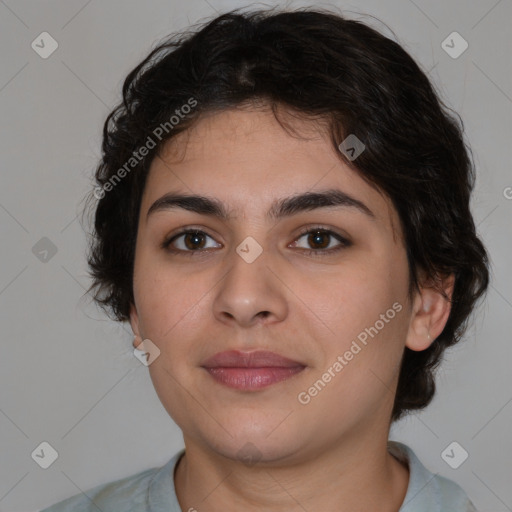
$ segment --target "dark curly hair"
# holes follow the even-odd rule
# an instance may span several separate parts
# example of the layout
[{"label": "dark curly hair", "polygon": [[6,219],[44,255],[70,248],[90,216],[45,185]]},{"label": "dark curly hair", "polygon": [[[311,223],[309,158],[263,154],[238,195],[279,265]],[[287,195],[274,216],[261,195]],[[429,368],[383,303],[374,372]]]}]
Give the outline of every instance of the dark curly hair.
[{"label": "dark curly hair", "polygon": [[[434,283],[439,283],[439,276],[456,275],[449,318],[442,332],[426,351],[413,351],[405,347],[391,420],[398,420],[406,411],[425,408],[435,394],[434,373],[446,348],[458,342],[466,329],[469,315],[488,287],[489,267],[487,252],[477,235],[469,204],[475,178],[471,151],[463,139],[463,123],[439,98],[425,73],[401,46],[364,23],[324,9],[308,8],[290,11],[260,10],[242,13],[238,8],[185,32],[168,37],[128,74],[122,87],[123,99],[106,118],[103,131],[102,158],[97,168],[94,194],[94,231],[90,236],[88,260],[94,300],[117,321],[128,320],[133,297],[133,268],[140,204],[150,164],[166,141],[195,124],[202,114],[262,101],[270,106],[278,122],[278,107],[322,123],[339,157],[375,188],[389,197],[399,215],[406,245],[410,278],[409,298],[419,287],[420,270]],[[366,150],[352,162],[337,148],[350,133],[364,142]]]}]

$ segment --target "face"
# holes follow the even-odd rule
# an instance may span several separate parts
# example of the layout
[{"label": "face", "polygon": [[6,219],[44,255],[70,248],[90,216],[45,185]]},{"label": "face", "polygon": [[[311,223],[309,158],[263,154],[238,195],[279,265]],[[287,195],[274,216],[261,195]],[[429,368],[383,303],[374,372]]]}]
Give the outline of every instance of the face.
[{"label": "face", "polygon": [[[387,432],[401,357],[411,329],[413,306],[407,302],[408,265],[398,217],[389,200],[357,175],[334,152],[326,136],[306,121],[294,120],[295,137],[283,130],[270,111],[232,110],[210,115],[170,142],[151,166],[142,199],[137,238],[134,271],[134,304],[131,311],[132,330],[161,351],[148,369],[162,404],[184,433],[185,441],[234,459],[251,446],[263,460],[298,460],[344,440],[374,437],[378,431]],[[292,361],[287,369],[277,360],[252,365],[259,368],[227,368],[224,360],[215,370],[204,368],[210,358],[227,350],[244,354],[266,350]],[[226,218],[161,202],[148,213],[154,203],[168,193],[203,196],[220,203],[229,214]],[[323,193],[336,190],[346,198],[329,206],[325,196],[305,209],[302,201],[276,215],[284,200],[308,193]]]}]

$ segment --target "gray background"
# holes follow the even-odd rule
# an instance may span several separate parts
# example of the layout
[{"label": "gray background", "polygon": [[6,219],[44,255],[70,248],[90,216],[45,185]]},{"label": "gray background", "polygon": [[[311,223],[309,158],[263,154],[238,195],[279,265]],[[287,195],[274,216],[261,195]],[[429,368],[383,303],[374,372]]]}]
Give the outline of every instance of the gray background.
[{"label": "gray background", "polygon": [[[85,260],[85,236],[77,218],[99,155],[103,120],[119,98],[122,79],[161,37],[215,14],[251,3],[213,0],[127,2],[88,0],[20,1],[0,0],[0,115],[2,126],[0,141],[2,163],[0,197],[1,249],[0,286],[1,337],[0,380],[0,511],[33,511],[96,485],[164,464],[182,445],[181,433],[158,401],[146,368],[133,356],[130,327],[110,321],[83,295],[88,283]],[[511,167],[512,117],[511,38],[512,0],[494,0],[429,2],[425,0],[362,1],[321,3],[325,8],[335,4],[353,18],[364,12],[375,16],[391,27],[401,42],[429,73],[446,103],[462,115],[479,175],[472,205],[478,229],[492,257],[493,276],[486,302],[479,308],[464,342],[447,354],[438,377],[439,393],[427,411],[409,417],[393,427],[391,438],[410,444],[427,467],[460,483],[481,511],[512,511],[511,462],[512,385],[510,376],[512,297],[511,255],[512,179]],[[454,440],[468,451],[469,457],[457,470],[447,466],[440,454]],[[51,444],[60,455],[48,469],[42,469],[30,456],[43,440]],[[459,58],[451,58],[440,45],[451,32],[458,31],[470,46]],[[31,47],[31,43],[46,30],[60,45],[48,59],[42,59]],[[43,237],[50,239],[58,251],[44,263],[34,254],[33,247]],[[370,18],[362,18],[388,35],[387,28]],[[289,2],[291,8],[309,3]]]}]

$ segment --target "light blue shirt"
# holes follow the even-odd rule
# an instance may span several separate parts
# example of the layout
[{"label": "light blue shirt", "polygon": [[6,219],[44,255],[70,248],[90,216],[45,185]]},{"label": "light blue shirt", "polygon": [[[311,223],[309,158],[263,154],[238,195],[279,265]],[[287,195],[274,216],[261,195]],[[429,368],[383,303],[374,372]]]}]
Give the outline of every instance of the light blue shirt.
[{"label": "light blue shirt", "polygon": [[[185,453],[184,449],[175,454],[163,467],[148,469],[128,477],[95,487],[83,494],[75,495],[41,511],[42,512],[183,512],[177,499],[174,484],[174,470],[179,458]],[[432,473],[423,466],[410,447],[395,441],[388,441],[388,449],[391,454],[408,464],[410,475],[406,496],[399,512],[477,512],[474,506],[460,486],[451,480]]]}]

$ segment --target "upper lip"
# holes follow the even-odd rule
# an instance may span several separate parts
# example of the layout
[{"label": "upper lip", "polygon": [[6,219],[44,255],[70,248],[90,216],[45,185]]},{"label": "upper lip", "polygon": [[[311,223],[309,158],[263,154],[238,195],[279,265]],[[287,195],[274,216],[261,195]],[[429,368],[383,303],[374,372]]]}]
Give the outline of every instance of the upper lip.
[{"label": "upper lip", "polygon": [[298,362],[269,351],[262,351],[244,352],[236,350],[228,350],[230,351],[219,352],[205,361],[202,366],[206,368],[222,367],[243,368],[287,367],[292,367],[305,366]]}]

